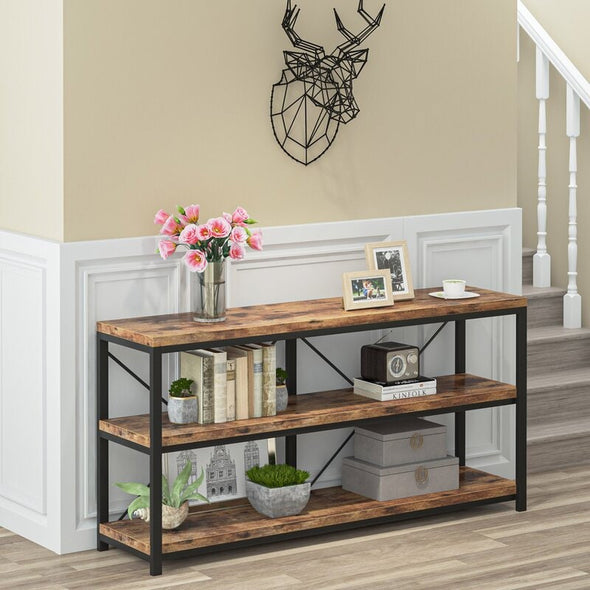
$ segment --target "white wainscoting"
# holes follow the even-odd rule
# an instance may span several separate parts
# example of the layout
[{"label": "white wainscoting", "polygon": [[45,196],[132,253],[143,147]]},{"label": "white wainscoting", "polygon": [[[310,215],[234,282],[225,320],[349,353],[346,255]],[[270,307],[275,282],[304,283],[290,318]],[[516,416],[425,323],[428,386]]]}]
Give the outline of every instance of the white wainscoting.
[{"label": "white wainscoting", "polygon": [[[61,427],[59,447],[39,460],[39,443],[25,451],[42,464],[40,472],[58,469],[60,510],[58,514],[59,546],[50,546],[61,553],[95,547],[95,355],[95,321],[102,319],[176,312],[188,310],[188,275],[178,255],[164,262],[154,255],[154,238],[60,244],[59,283],[62,295],[53,303],[59,323],[59,379],[51,383],[59,397]],[[520,292],[521,224],[519,209],[502,210],[266,228],[264,252],[248,252],[247,259],[231,265],[228,274],[228,300],[230,306],[341,296],[341,273],[365,268],[363,245],[369,241],[408,240],[415,286],[438,285],[444,276],[466,277],[470,284],[513,292]],[[512,475],[514,467],[513,415],[509,408],[473,412],[468,415],[467,454],[469,463],[505,475]],[[468,370],[484,375],[514,381],[514,326],[510,319],[471,321],[468,326]],[[351,377],[359,373],[359,346],[380,336],[373,332],[313,338],[312,342]],[[147,391],[112,362],[110,366],[111,416],[148,411]],[[350,430],[344,429],[301,436],[298,453],[300,466],[316,475]],[[300,342],[298,380],[301,393],[346,386],[343,380]],[[147,480],[147,457],[112,444],[110,481]],[[453,340],[452,328],[448,326],[425,354],[425,372],[437,373],[453,372],[453,363],[446,353]],[[148,380],[147,354],[114,346],[112,351],[143,379]],[[391,338],[418,344],[425,342],[436,326],[398,329]],[[34,374],[44,392],[50,382],[43,383],[43,351],[51,340],[43,336],[35,341]],[[342,457],[352,453],[350,443],[321,477],[318,485],[338,485]],[[111,514],[121,513],[130,499],[112,486],[111,491]],[[2,351],[15,328],[2,325],[0,362],[14,362]],[[27,502],[28,510],[44,508],[43,494],[38,487]],[[175,375],[176,355],[171,355],[164,372],[164,387]],[[0,454],[14,464],[15,451],[1,443]],[[6,397],[5,381],[0,381],[0,421]],[[16,483],[24,490],[29,486],[25,476]],[[9,526],[2,510],[0,526]],[[35,421],[34,442],[41,435]],[[0,501],[4,490],[0,466]],[[47,420],[41,409],[35,420]],[[27,320],[38,325],[40,315]],[[0,310],[11,313],[0,300]],[[448,441],[452,451],[452,427]],[[48,545],[38,535],[34,540]],[[8,265],[0,255],[0,264]]]}]

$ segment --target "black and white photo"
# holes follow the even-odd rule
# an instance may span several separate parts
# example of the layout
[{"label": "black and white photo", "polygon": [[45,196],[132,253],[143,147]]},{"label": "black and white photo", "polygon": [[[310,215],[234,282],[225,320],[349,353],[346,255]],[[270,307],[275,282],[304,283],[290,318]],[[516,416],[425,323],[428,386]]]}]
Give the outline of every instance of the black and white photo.
[{"label": "black and white photo", "polygon": [[412,299],[414,295],[408,255],[407,244],[404,240],[395,242],[388,242],[372,243],[366,244],[365,249],[368,264],[370,269],[377,270],[389,270],[391,277],[391,283],[394,300],[399,300]]}]

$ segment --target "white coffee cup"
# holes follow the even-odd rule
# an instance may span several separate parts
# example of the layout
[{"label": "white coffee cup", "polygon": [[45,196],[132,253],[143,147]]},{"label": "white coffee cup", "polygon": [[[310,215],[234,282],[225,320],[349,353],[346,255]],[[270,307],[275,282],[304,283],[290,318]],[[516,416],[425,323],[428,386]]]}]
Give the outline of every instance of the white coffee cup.
[{"label": "white coffee cup", "polygon": [[442,280],[442,284],[445,297],[460,297],[464,295],[466,282],[465,280],[453,279]]}]

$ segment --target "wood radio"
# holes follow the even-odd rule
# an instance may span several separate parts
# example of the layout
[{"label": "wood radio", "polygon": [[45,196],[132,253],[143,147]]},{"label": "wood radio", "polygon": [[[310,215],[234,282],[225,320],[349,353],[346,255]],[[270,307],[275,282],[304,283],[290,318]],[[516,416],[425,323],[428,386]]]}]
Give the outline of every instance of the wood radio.
[{"label": "wood radio", "polygon": [[419,375],[419,351],[418,347],[396,342],[387,342],[378,344],[366,345],[361,347],[361,374],[363,379],[391,384],[408,379],[416,379]]}]

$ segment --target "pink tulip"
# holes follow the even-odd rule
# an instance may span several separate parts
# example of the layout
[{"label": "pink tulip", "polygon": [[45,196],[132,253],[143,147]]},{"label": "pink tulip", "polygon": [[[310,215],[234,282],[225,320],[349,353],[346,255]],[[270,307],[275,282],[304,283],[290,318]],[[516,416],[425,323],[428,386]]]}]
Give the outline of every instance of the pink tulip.
[{"label": "pink tulip", "polygon": [[262,250],[262,245],[263,243],[262,238],[262,234],[259,232],[253,232],[249,238],[247,240],[248,245],[253,249],[256,250]]},{"label": "pink tulip", "polygon": [[230,224],[222,217],[210,219],[207,223],[211,232],[211,235],[216,238],[223,238],[227,237],[230,233],[232,228]]},{"label": "pink tulip", "polygon": [[241,226],[235,226],[232,230],[230,236],[230,241],[237,243],[242,243],[246,241],[248,237],[246,230]]},{"label": "pink tulip", "polygon": [[245,222],[249,217],[248,212],[247,214],[246,210],[241,207],[237,207],[233,213],[232,215],[232,219],[233,223],[237,223],[239,224]]},{"label": "pink tulip", "polygon": [[234,260],[240,260],[244,258],[245,254],[245,247],[241,244],[236,242],[232,242],[230,247],[229,254],[230,258]]},{"label": "pink tulip", "polygon": [[165,261],[168,257],[176,251],[177,245],[169,240],[159,240],[158,250],[161,256]]},{"label": "pink tulip", "polygon": [[182,231],[179,236],[179,240],[180,242],[192,245],[196,244],[200,240],[199,236],[198,227],[194,224],[188,224]]},{"label": "pink tulip", "polygon": [[205,254],[199,250],[189,250],[185,255],[183,259],[188,268],[193,272],[203,272],[207,266],[207,262]]},{"label": "pink tulip", "polygon": [[173,216],[169,216],[162,227],[160,231],[161,234],[172,236],[178,235],[182,230],[182,228],[177,222]]},{"label": "pink tulip", "polygon": [[203,241],[209,239],[211,236],[211,232],[209,226],[205,224],[204,224],[197,226],[197,233],[198,239],[199,241]]},{"label": "pink tulip", "polygon": [[163,225],[167,220],[170,217],[168,213],[167,213],[162,209],[160,209],[156,214],[154,219],[154,223],[157,224]]},{"label": "pink tulip", "polygon": [[185,208],[184,215],[188,223],[195,224],[198,222],[200,211],[200,205],[191,205]]}]

